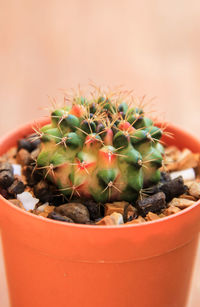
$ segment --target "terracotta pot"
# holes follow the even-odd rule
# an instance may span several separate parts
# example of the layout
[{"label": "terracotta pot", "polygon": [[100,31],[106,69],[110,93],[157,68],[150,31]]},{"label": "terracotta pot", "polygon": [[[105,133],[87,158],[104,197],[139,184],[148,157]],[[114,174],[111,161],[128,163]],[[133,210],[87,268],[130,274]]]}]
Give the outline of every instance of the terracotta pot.
[{"label": "terracotta pot", "polygon": [[[16,207],[1,197],[0,202],[0,222],[7,276],[11,303],[11,307],[38,307],[42,306],[55,307],[79,307],[134,307],[185,307],[190,286],[190,281],[197,244],[197,239],[200,226],[200,202],[177,214],[163,219],[139,225],[111,226],[107,227],[103,226],[99,227],[58,222],[33,215]],[[169,145],[173,143],[181,148],[186,147],[196,152],[200,152],[200,142],[189,134],[173,126],[169,126],[167,130],[175,134],[175,140],[164,138]],[[0,154],[4,153],[12,146],[16,144],[16,140],[31,132],[31,124],[17,130],[0,140]]]}]

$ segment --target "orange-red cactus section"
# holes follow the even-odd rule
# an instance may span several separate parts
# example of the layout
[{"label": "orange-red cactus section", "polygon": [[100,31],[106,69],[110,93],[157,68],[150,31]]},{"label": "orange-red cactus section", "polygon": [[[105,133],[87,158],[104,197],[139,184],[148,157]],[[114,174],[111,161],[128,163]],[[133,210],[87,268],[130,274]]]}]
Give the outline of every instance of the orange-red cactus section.
[{"label": "orange-red cactus section", "polygon": [[103,164],[104,165],[112,165],[116,160],[116,156],[113,152],[108,150],[109,151],[99,150],[99,158]]},{"label": "orange-red cactus section", "polygon": [[107,129],[106,134],[106,136],[104,138],[104,144],[107,145],[112,145],[113,135],[113,133],[112,129]]},{"label": "orange-red cactus section", "polygon": [[79,118],[82,117],[85,111],[84,107],[81,105],[73,105],[69,113],[73,115],[74,115]]},{"label": "orange-red cactus section", "polygon": [[135,130],[133,126],[128,122],[126,121],[122,121],[118,126],[119,129],[123,131],[128,131],[130,133],[134,131]]}]

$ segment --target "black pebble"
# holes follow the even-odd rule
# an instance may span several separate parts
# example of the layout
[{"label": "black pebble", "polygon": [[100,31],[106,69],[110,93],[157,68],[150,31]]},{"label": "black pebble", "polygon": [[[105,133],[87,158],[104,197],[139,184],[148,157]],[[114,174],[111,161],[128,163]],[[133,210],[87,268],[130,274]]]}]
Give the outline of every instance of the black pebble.
[{"label": "black pebble", "polygon": [[41,142],[41,141],[39,138],[38,139],[36,134],[32,134],[30,135],[26,138],[29,142],[30,140],[31,146],[31,151],[35,150],[36,149],[37,149]]},{"label": "black pebble", "polygon": [[161,172],[161,176],[160,181],[161,183],[165,183],[172,180],[170,174],[166,172]]},{"label": "black pebble", "polygon": [[24,167],[23,172],[27,179],[29,186],[33,186],[37,184],[44,176],[41,170],[35,169],[34,170],[34,166],[29,165]]},{"label": "black pebble", "polygon": [[123,221],[125,222],[129,222],[137,218],[137,216],[133,217],[134,216],[131,216],[127,219]]},{"label": "black pebble", "polygon": [[[129,204],[125,206],[124,211],[123,218],[125,223],[133,220],[138,218],[138,210],[135,210],[136,211],[132,214],[134,215],[129,216],[129,218],[126,216],[128,216],[129,208],[130,204]],[[136,209],[135,206],[136,205],[132,206]]]},{"label": "black pebble", "polygon": [[14,181],[8,189],[8,193],[14,195],[19,194],[23,192],[24,192],[25,188],[25,187],[24,183],[17,178],[15,178]]},{"label": "black pebble", "polygon": [[186,191],[186,185],[185,187],[182,179],[180,180],[172,180],[170,174],[169,174],[165,172],[161,172],[161,177],[160,182],[156,185],[151,186],[147,188],[146,187],[145,193],[150,196],[159,192],[164,192],[166,196],[166,200],[169,201],[174,197],[176,197],[182,194]]},{"label": "black pebble", "polygon": [[173,198],[177,197],[186,192],[188,188],[184,184],[184,182],[182,176],[180,176],[170,181],[168,181],[159,187],[159,190],[163,192],[164,193],[166,197],[166,201],[168,202],[172,200]]},{"label": "black pebble", "polygon": [[48,202],[51,201],[52,197],[51,192],[50,194],[48,183],[43,180],[41,180],[41,181],[37,183],[34,187],[34,193],[36,197],[40,199],[40,201],[46,203],[44,202]]},{"label": "black pebble", "polygon": [[93,220],[94,220],[98,219],[102,217],[102,213],[103,207],[100,203],[96,203],[95,201],[91,200],[86,200],[88,201],[81,200],[81,203],[86,206],[88,210],[90,215],[90,219]]},{"label": "black pebble", "polygon": [[18,142],[18,151],[21,149],[25,149],[29,152],[31,152],[32,147],[31,142],[26,139],[20,139]]},{"label": "black pebble", "polygon": [[18,142],[18,151],[23,148],[24,149],[25,149],[29,152],[31,152],[36,149],[39,145],[41,141],[39,140],[41,139],[37,139],[33,140],[35,139],[33,138],[37,136],[34,134],[33,134],[23,139],[20,139]]},{"label": "black pebble", "polygon": [[160,192],[159,187],[159,185],[154,185],[145,189],[145,194],[147,194],[149,196],[153,195],[159,192]]},{"label": "black pebble", "polygon": [[7,170],[3,171],[1,171],[0,174],[0,186],[4,188],[7,188],[13,183],[14,179],[13,173]]},{"label": "black pebble", "polygon": [[157,213],[161,211],[161,209],[167,208],[166,207],[166,202],[165,195],[163,192],[159,192],[151,196],[145,198],[141,200],[137,201],[136,205],[139,213],[144,217],[145,216],[150,212]]},{"label": "black pebble", "polygon": [[0,188],[0,196],[1,194],[4,198],[9,199],[9,195],[7,189],[5,189],[1,187]]},{"label": "black pebble", "polygon": [[44,180],[41,180],[34,185],[34,193],[36,197],[40,199],[41,202],[48,202],[53,205],[56,206],[60,205],[66,202],[63,195],[59,195],[57,190],[56,186],[53,185],[49,183]]}]

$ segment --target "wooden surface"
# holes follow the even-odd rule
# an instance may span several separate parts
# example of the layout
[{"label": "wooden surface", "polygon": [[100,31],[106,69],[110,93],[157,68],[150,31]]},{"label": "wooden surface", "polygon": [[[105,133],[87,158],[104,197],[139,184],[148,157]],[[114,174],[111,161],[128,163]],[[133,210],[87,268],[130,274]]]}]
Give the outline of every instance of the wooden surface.
[{"label": "wooden surface", "polygon": [[[108,85],[124,84],[127,88],[133,88],[138,95],[147,94],[148,99],[156,96],[154,103],[158,116],[181,126],[199,136],[200,126],[200,2],[192,0],[143,0],[139,1],[127,0],[72,0],[45,0],[41,1],[29,0],[16,0],[8,1],[0,0],[0,24],[1,28],[0,61],[1,72],[0,77],[0,131],[1,135],[26,121],[32,120],[44,114],[43,108],[49,105],[47,95],[59,97],[59,88],[65,88],[76,87],[78,83],[86,85],[90,78],[99,84]],[[200,296],[198,292],[200,288],[200,260],[196,266],[191,307],[198,307],[200,303]],[[2,260],[0,260],[0,301],[0,306],[7,307]]]}]

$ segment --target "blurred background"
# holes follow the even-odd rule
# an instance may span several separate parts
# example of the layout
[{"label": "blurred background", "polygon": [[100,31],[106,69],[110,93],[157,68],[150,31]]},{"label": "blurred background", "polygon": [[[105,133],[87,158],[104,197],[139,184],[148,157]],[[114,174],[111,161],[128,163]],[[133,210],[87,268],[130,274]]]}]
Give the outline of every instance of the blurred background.
[{"label": "blurred background", "polygon": [[[58,96],[60,88],[67,88],[76,87],[79,83],[84,86],[88,84],[88,80],[94,80],[97,84],[110,85],[124,84],[125,87],[133,89],[139,96],[145,94],[150,98],[156,96],[154,104],[162,118],[179,125],[199,136],[200,127],[200,0],[142,0],[138,1],[130,0],[45,0],[41,1],[33,0],[0,0],[0,72],[0,134],[2,135],[23,123],[48,114],[42,109],[50,104],[47,96]],[[0,291],[5,294],[0,296],[4,301],[1,307],[6,307],[5,284],[0,276]],[[200,283],[196,278],[193,286],[196,299]],[[193,301],[192,307],[200,306]]]},{"label": "blurred background", "polygon": [[198,135],[200,128],[199,118],[200,102],[200,2],[192,0],[142,0],[138,1],[128,0],[67,0],[45,0],[41,1],[29,0],[0,0],[0,25],[1,29],[0,60],[1,73],[0,78],[0,134],[8,131],[22,123],[46,114],[41,108],[48,106],[49,102],[47,95],[56,96],[61,88],[76,87],[78,83],[86,86],[90,78],[98,84],[109,85],[116,85],[123,84],[128,88],[134,89],[139,96],[145,94],[150,98],[156,96],[154,103],[160,114],[164,114],[164,118],[182,126]]}]

